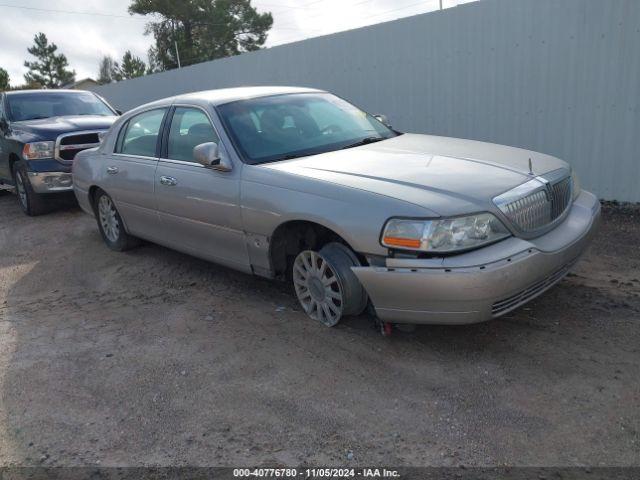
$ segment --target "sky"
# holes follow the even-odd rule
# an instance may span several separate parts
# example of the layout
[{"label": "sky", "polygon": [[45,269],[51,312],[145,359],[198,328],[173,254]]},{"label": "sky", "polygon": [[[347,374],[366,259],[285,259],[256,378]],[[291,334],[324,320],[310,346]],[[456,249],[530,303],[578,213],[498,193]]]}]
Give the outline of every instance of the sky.
[{"label": "sky", "polygon": [[[153,36],[144,34],[146,24],[152,17],[132,16],[126,11],[131,0],[0,0],[0,66],[9,72],[11,85],[23,84],[24,61],[31,58],[26,49],[33,44],[34,34],[44,32],[47,36],[69,60],[70,67],[76,71],[76,79],[91,77],[96,78],[99,60],[105,55],[111,55],[118,61],[128,49],[146,61],[148,48],[153,44]],[[378,23],[439,9],[439,0],[253,0],[252,4],[261,12],[271,12],[274,18],[274,24],[265,46],[270,47],[303,39]],[[475,0],[442,0],[444,9]]]}]

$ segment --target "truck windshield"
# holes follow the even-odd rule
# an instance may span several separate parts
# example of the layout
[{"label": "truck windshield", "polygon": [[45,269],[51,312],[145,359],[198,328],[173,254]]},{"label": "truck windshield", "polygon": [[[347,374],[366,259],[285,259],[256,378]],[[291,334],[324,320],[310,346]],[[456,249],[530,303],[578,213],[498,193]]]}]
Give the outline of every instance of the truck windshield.
[{"label": "truck windshield", "polygon": [[13,121],[22,121],[62,116],[89,115],[111,116],[115,114],[106,104],[93,94],[88,92],[26,92],[7,94],[9,118]]},{"label": "truck windshield", "polygon": [[283,160],[357,146],[394,137],[398,134],[383,124],[374,117],[336,96],[326,93],[301,93],[269,96],[232,102],[219,106],[218,110],[224,126],[247,163],[254,164]]}]

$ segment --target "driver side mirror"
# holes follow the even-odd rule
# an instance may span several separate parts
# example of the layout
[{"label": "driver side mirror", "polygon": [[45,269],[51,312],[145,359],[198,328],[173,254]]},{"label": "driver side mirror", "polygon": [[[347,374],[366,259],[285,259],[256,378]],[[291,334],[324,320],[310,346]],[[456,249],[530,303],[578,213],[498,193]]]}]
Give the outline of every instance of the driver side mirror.
[{"label": "driver side mirror", "polygon": [[392,128],[392,126],[389,121],[386,115],[381,114],[377,114],[373,116],[380,122],[389,128]]},{"label": "driver side mirror", "polygon": [[0,118],[0,129],[4,131],[6,131],[7,130],[9,125],[6,119],[4,118]]},{"label": "driver side mirror", "polygon": [[193,150],[193,154],[195,161],[207,168],[217,170],[223,172],[228,172],[232,170],[232,164],[228,157],[220,151],[219,145],[214,142],[207,142],[196,146]]}]

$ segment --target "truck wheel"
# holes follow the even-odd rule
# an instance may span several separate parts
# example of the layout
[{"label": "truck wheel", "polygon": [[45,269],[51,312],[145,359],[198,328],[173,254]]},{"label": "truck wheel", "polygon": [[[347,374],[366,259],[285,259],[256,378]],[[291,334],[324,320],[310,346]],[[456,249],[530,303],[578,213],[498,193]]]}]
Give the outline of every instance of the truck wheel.
[{"label": "truck wheel", "polygon": [[299,253],[294,261],[292,271],[293,283],[297,297],[302,307],[309,317],[331,327],[336,325],[344,315],[359,315],[367,305],[367,295],[357,278],[351,271],[351,267],[360,265],[356,255],[347,247],[339,243],[329,243],[319,251],[305,250]]},{"label": "truck wheel", "polygon": [[95,197],[94,207],[99,230],[104,241],[109,248],[115,251],[124,251],[137,246],[139,242],[137,238],[130,235],[126,232],[122,219],[109,195],[105,191],[99,190]]},{"label": "truck wheel", "polygon": [[36,193],[33,189],[29,180],[25,164],[21,160],[14,165],[13,175],[15,183],[16,191],[20,205],[25,214],[31,216],[35,216],[40,215],[46,212],[46,204],[42,195]]}]

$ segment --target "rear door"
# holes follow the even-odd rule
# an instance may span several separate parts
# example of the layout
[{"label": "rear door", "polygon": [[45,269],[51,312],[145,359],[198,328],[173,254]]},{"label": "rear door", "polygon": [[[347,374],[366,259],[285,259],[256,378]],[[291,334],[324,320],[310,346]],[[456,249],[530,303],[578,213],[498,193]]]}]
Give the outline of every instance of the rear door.
[{"label": "rear door", "polygon": [[114,201],[130,234],[156,241],[162,237],[162,229],[156,208],[154,192],[154,182],[160,148],[160,133],[169,107],[152,109],[133,116],[121,127],[113,153],[106,158],[104,164],[104,188]]},{"label": "rear door", "polygon": [[155,188],[158,211],[164,226],[164,241],[174,248],[241,270],[250,271],[249,261],[242,224],[239,204],[240,190],[240,169],[236,168],[229,172],[222,172],[206,168],[193,159],[193,148],[201,143],[214,142],[220,144],[220,139],[207,112],[203,108],[187,105],[176,105],[168,117],[165,128],[166,137],[155,177]]}]

